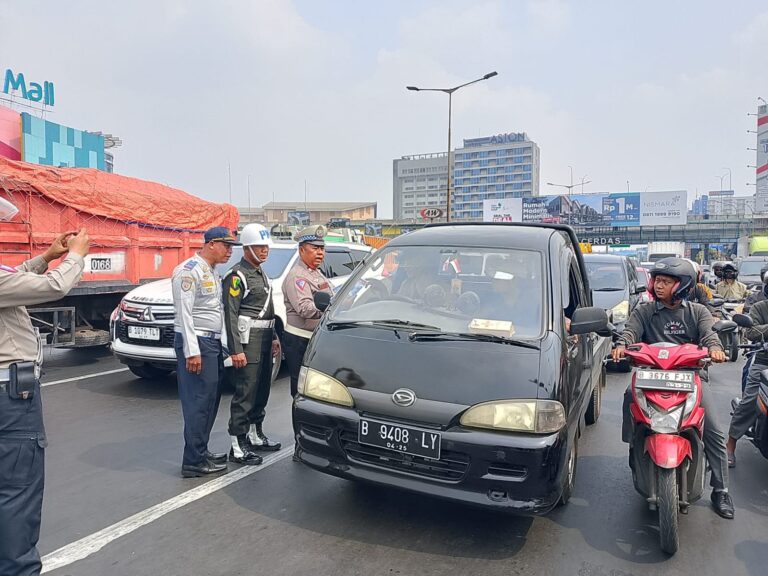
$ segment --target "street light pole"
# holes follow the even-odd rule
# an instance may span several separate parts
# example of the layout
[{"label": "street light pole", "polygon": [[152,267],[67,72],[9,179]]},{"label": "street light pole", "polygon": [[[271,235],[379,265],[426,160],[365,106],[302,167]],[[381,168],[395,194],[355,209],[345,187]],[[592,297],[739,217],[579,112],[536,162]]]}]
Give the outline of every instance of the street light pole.
[{"label": "street light pole", "polygon": [[487,80],[499,74],[495,71],[486,74],[482,77],[451,88],[420,88],[416,86],[405,86],[408,91],[429,91],[442,92],[448,94],[449,98],[448,115],[448,179],[446,203],[446,222],[450,222],[451,218],[452,201],[452,174],[451,149],[451,134],[452,112],[452,94],[461,88],[485,80]]},{"label": "street light pole", "polygon": [[732,185],[732,172],[730,168],[728,167],[723,168],[723,170],[728,170],[729,184],[729,190],[733,190]]}]

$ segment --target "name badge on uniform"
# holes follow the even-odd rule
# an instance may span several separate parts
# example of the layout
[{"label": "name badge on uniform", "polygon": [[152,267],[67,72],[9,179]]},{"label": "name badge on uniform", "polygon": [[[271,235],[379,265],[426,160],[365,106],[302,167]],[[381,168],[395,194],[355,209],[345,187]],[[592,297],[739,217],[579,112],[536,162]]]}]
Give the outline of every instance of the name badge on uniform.
[{"label": "name badge on uniform", "polygon": [[214,294],[215,290],[215,282],[210,280],[202,282],[201,289],[202,293],[207,295]]}]

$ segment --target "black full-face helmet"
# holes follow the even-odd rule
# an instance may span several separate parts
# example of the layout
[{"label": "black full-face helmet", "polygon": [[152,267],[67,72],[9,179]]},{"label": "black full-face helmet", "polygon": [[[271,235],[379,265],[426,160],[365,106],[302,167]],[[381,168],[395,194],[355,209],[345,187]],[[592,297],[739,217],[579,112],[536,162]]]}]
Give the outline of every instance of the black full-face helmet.
[{"label": "black full-face helmet", "polygon": [[[664,258],[656,262],[650,271],[651,279],[655,280],[656,276],[661,275],[671,277],[678,280],[673,289],[672,297],[674,301],[686,299],[689,295],[696,282],[696,273],[691,263],[684,259],[673,257]],[[654,298],[658,298],[652,283],[651,288]]]},{"label": "black full-face helmet", "polygon": [[732,279],[734,280],[738,278],[738,268],[734,264],[730,263],[725,263],[723,266],[723,279]]}]

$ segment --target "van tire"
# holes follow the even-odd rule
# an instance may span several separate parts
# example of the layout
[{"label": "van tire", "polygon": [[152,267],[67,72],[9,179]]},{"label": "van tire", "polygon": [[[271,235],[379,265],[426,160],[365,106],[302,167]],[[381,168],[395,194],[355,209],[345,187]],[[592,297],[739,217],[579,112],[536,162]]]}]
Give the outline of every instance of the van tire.
[{"label": "van tire", "polygon": [[563,491],[557,505],[559,506],[563,506],[567,504],[574,490],[578,456],[578,442],[579,436],[577,431],[573,438],[573,440],[566,460],[565,467],[566,467]]},{"label": "van tire", "polygon": [[600,376],[593,389],[593,391],[585,416],[585,421],[587,425],[593,425],[598,421],[601,410],[602,394],[602,390],[605,385],[606,377],[606,369],[603,365]]}]

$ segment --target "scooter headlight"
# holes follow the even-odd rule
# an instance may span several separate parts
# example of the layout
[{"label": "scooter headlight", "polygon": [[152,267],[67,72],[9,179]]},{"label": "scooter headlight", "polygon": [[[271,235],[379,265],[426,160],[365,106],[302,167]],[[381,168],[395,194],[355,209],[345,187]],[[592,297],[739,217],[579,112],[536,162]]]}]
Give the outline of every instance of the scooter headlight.
[{"label": "scooter headlight", "polygon": [[669,434],[676,433],[679,429],[683,413],[683,406],[679,406],[667,412],[659,409],[653,405],[649,404],[650,411],[651,429],[656,432]]}]

